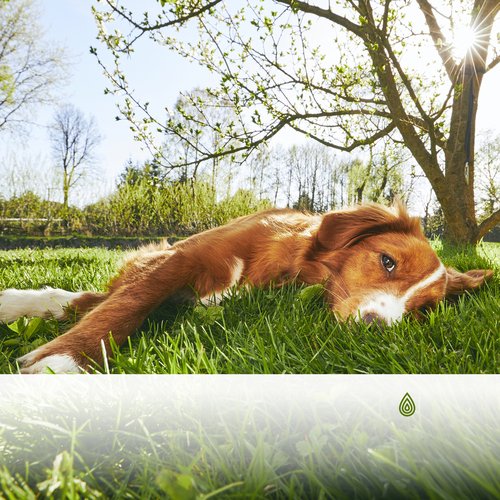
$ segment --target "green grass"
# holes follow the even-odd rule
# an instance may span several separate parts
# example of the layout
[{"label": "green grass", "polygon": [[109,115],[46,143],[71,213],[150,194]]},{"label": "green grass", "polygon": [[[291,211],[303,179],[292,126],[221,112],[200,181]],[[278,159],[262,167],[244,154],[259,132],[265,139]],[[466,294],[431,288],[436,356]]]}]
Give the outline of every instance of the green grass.
[{"label": "green grass", "polygon": [[[347,412],[335,398],[318,400],[316,405],[301,407],[299,403],[270,414],[257,404],[246,413],[226,404],[226,414],[220,411],[216,398],[208,408],[186,394],[186,405],[169,405],[165,395],[159,393],[157,399],[132,392],[121,401],[108,390],[87,395],[88,385],[69,393],[54,394],[47,401],[42,393],[21,396],[10,387],[0,392],[0,498],[18,499],[43,498],[170,498],[184,500],[211,498],[431,498],[500,498],[500,470],[498,413],[485,413],[475,420],[476,408],[443,409],[440,399],[428,413],[399,422],[356,404]],[[399,325],[382,329],[336,323],[314,288],[291,286],[280,289],[258,289],[230,294],[218,307],[199,306],[160,310],[149,319],[127,345],[113,351],[111,373],[498,373],[500,364],[499,309],[500,245],[483,244],[477,252],[446,249],[437,242],[435,246],[445,263],[461,269],[494,268],[497,272],[493,280],[480,292],[462,297],[455,303],[445,302],[422,323],[406,320]],[[36,288],[45,285],[73,290],[101,290],[117,268],[122,253],[104,250],[66,250],[0,251],[0,288]],[[16,358],[66,330],[72,324],[34,318],[0,326],[0,372],[17,373]],[[18,382],[30,385],[31,377],[21,377]],[[103,377],[85,377],[99,382]]]},{"label": "green grass", "polygon": [[[500,365],[500,338],[498,324],[500,308],[500,280],[497,272],[492,280],[477,293],[463,295],[456,303],[444,302],[421,323],[408,319],[389,328],[368,327],[351,323],[341,324],[336,322],[313,288],[290,286],[279,289],[263,289],[243,290],[229,294],[220,306],[206,307],[202,305],[163,310],[155,313],[131,339],[129,344],[113,350],[110,373],[430,373],[498,373]],[[120,252],[99,249],[61,250],[24,250],[0,252],[0,288],[36,288],[45,285],[72,290],[102,290],[115,271],[122,255]],[[23,318],[9,325],[0,325],[0,373],[17,373],[16,358],[51,339],[72,325],[67,322]],[[498,271],[500,264],[500,244],[483,243],[476,253],[473,249],[459,251],[443,248],[439,241],[434,244],[444,263],[463,270],[474,268],[492,268]]]},{"label": "green grass", "polygon": [[432,424],[418,420],[384,419],[375,411],[369,419],[361,405],[343,406],[334,398],[324,398],[305,407],[293,403],[277,409],[270,403],[245,410],[245,405],[217,409],[218,401],[192,401],[187,395],[181,408],[173,408],[162,394],[145,402],[137,393],[126,398],[106,394],[101,398],[87,394],[85,405],[79,394],[64,393],[50,397],[50,404],[33,394],[21,406],[3,405],[0,409],[0,490],[13,499],[42,498],[70,499],[85,498],[169,498],[180,500],[214,498],[254,499],[261,498],[305,499],[314,498],[383,498],[444,499],[500,498],[498,418],[493,411],[471,420],[474,409],[460,409],[450,418],[449,408],[440,401],[434,402]]}]

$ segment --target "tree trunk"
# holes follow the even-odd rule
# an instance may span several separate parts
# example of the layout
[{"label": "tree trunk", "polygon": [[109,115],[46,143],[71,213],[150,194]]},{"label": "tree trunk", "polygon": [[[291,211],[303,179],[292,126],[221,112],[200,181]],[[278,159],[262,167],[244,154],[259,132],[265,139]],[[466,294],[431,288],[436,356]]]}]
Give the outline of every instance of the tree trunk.
[{"label": "tree trunk", "polygon": [[360,187],[357,187],[356,190],[356,203],[361,204],[363,200],[363,196],[364,184]]},{"label": "tree trunk", "polygon": [[63,181],[63,207],[62,222],[63,232],[67,232],[69,225],[69,194],[70,182],[67,170],[64,168]]},{"label": "tree trunk", "polygon": [[[485,69],[485,63],[487,56],[487,45],[479,45],[468,51],[458,72],[455,82],[455,87],[450,125],[450,131],[445,152],[445,174],[444,193],[435,192],[441,205],[446,222],[444,236],[447,240],[454,244],[476,243],[480,237],[475,213],[474,192],[474,172],[475,134],[478,97]],[[485,8],[484,2],[476,0],[473,13],[476,17],[471,25],[486,31],[489,39],[492,21],[486,27],[488,16],[492,17],[493,2],[487,2],[489,8]]]},{"label": "tree trunk", "polygon": [[316,157],[314,160],[314,167],[312,180],[311,193],[311,207],[314,212],[316,205],[316,191],[318,163],[318,161]]}]

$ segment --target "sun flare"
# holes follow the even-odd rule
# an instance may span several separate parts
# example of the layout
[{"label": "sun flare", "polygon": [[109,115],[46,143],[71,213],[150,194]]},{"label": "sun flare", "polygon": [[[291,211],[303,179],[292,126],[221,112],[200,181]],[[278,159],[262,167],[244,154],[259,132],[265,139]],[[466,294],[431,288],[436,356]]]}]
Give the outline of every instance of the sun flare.
[{"label": "sun flare", "polygon": [[455,31],[453,39],[453,53],[456,58],[460,60],[461,59],[478,44],[478,34],[472,27],[468,26],[463,26]]}]

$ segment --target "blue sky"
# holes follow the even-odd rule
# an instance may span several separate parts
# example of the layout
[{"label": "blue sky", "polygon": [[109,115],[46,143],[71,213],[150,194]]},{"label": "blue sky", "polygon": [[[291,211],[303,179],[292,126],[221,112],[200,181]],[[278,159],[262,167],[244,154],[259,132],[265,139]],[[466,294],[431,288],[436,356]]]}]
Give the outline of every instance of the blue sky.
[{"label": "blue sky", "polygon": [[[94,117],[102,138],[97,154],[96,166],[101,182],[97,189],[108,191],[130,157],[133,161],[147,159],[148,155],[133,138],[126,121],[117,122],[114,117],[118,115],[114,96],[104,95],[104,89],[108,84],[95,58],[89,51],[90,46],[99,46],[96,37],[97,30],[91,11],[91,1],[72,0],[39,0],[41,15],[40,21],[46,33],[46,38],[58,46],[64,47],[70,65],[68,81],[58,92],[56,104],[70,103],[85,113]],[[208,72],[151,43],[140,47],[132,65],[128,65],[130,80],[142,96],[146,96],[153,102],[169,105],[174,104],[180,90],[211,83]],[[10,153],[15,152],[26,158],[39,169],[49,169],[51,152],[46,126],[52,119],[54,108],[46,107],[38,110],[32,119],[41,126],[29,130],[29,138],[3,137],[1,143],[2,157],[9,157]]]},{"label": "blue sky", "polygon": [[[149,157],[134,140],[127,123],[114,121],[117,114],[114,96],[103,95],[107,82],[95,58],[89,51],[89,46],[98,46],[95,23],[91,11],[92,2],[88,0],[39,0],[41,15],[40,21],[46,32],[47,38],[59,46],[65,47],[70,63],[68,82],[58,96],[58,103],[70,103],[95,118],[103,139],[97,155],[97,168],[100,173],[101,189],[109,191],[117,175],[122,171],[127,160],[142,160]],[[207,71],[152,43],[145,42],[138,46],[132,64],[127,65],[127,76],[140,97],[162,106],[172,106],[180,91],[209,84],[212,79]],[[37,159],[36,163],[41,169],[50,167],[50,147],[47,131],[43,126],[50,122],[54,109],[48,107],[40,110],[34,118],[41,126],[32,131],[28,141],[17,142],[3,139],[1,144],[4,157],[10,150],[18,152],[21,145],[28,156]],[[480,97],[477,128],[500,130],[497,114],[498,106],[498,89],[500,85],[500,64],[485,78]],[[286,134],[281,140],[288,142],[297,138]]]},{"label": "blue sky", "polygon": [[[108,179],[114,179],[129,158],[136,160],[148,158],[134,139],[126,122],[116,122],[115,117],[117,113],[114,96],[104,95],[104,89],[108,84],[95,58],[89,51],[90,46],[98,46],[96,35],[97,31],[90,7],[92,2],[71,0],[44,0],[39,3],[43,10],[42,24],[46,30],[47,36],[57,44],[65,47],[72,64],[69,81],[61,97],[62,101],[71,103],[86,113],[94,115],[103,138],[99,151],[99,161]],[[174,103],[180,90],[189,89],[196,84],[201,85],[210,83],[208,73],[151,43],[140,46],[133,65],[128,66],[130,80],[142,96],[147,96],[151,101],[169,105]],[[53,110],[46,109],[40,116],[41,121],[50,120]],[[41,133],[40,141],[45,142],[47,133]]]}]

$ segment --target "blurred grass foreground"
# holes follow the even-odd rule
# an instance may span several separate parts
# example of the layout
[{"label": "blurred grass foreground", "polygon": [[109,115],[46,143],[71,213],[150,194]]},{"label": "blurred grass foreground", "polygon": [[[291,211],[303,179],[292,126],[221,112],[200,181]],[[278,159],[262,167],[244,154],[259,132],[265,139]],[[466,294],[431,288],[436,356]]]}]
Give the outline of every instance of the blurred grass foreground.
[{"label": "blurred grass foreground", "polygon": [[[0,388],[0,484],[5,498],[167,498],[182,499],[207,498],[498,498],[500,491],[500,428],[497,423],[500,406],[500,379],[495,376],[279,376],[186,376],[84,377],[50,375],[34,377],[2,377]],[[415,413],[410,417],[400,414],[399,403],[407,392],[415,403]]]}]

